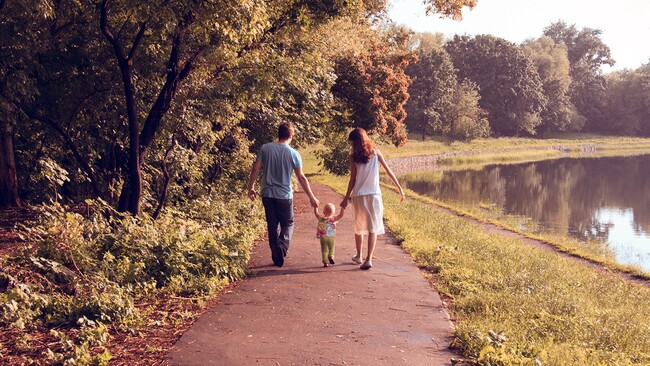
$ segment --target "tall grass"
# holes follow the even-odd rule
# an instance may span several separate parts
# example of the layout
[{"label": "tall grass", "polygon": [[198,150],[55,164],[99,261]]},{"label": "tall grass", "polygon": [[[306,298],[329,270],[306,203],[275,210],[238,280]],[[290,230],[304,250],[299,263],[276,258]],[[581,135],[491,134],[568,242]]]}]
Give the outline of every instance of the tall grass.
[{"label": "tall grass", "polygon": [[437,290],[452,298],[450,311],[455,320],[457,340],[465,355],[486,364],[533,364],[535,359],[549,365],[603,365],[650,364],[650,289],[646,286],[623,281],[616,275],[584,266],[554,254],[497,234],[488,234],[478,225],[453,215],[434,211],[431,206],[420,201],[410,200],[400,205],[395,194],[385,190],[386,219],[389,227],[421,266],[435,275]]}]

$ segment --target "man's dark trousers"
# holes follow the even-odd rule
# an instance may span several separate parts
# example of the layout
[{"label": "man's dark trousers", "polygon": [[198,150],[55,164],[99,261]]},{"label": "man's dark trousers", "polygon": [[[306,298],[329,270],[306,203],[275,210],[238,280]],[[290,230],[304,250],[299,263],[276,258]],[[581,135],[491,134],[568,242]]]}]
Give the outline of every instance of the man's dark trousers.
[{"label": "man's dark trousers", "polygon": [[294,226],[294,220],[293,199],[279,199],[266,197],[262,197],[262,202],[265,210],[269,242],[274,266],[282,267],[284,263],[284,258],[289,248]]}]

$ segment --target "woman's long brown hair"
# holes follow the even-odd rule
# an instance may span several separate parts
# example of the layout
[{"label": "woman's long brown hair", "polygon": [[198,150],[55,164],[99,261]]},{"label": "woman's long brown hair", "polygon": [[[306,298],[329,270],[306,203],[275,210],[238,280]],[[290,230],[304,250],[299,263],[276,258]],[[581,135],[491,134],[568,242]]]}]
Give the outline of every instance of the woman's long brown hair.
[{"label": "woman's long brown hair", "polygon": [[364,164],[368,162],[371,156],[375,154],[374,150],[376,146],[374,142],[369,138],[366,132],[363,128],[356,128],[351,131],[349,135],[348,140],[353,143],[352,148],[352,157],[354,162]]}]

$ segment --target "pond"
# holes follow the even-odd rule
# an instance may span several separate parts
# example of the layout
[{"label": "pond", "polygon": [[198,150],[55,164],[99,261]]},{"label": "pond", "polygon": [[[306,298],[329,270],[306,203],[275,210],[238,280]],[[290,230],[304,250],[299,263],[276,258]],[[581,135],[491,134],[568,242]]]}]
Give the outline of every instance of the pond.
[{"label": "pond", "polygon": [[584,238],[603,240],[614,253],[618,262],[625,264],[638,265],[645,271],[650,271],[650,154],[626,157],[566,158],[530,163],[503,165],[489,165],[480,170],[462,170],[438,172],[434,174],[406,174],[401,179],[405,186],[421,194],[445,201],[453,201],[471,204],[488,203],[502,209],[504,213],[525,216],[535,220],[548,230]]}]

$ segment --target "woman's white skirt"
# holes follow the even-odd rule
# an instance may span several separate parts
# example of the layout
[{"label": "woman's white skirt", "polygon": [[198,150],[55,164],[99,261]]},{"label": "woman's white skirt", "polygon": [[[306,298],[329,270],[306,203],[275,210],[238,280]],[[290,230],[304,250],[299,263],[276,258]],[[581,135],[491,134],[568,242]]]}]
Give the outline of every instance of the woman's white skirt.
[{"label": "woman's white skirt", "polygon": [[383,221],[383,204],[381,195],[377,194],[372,195],[367,195],[352,197],[354,226],[354,233],[358,235],[367,235],[370,233],[380,235],[385,233]]}]

